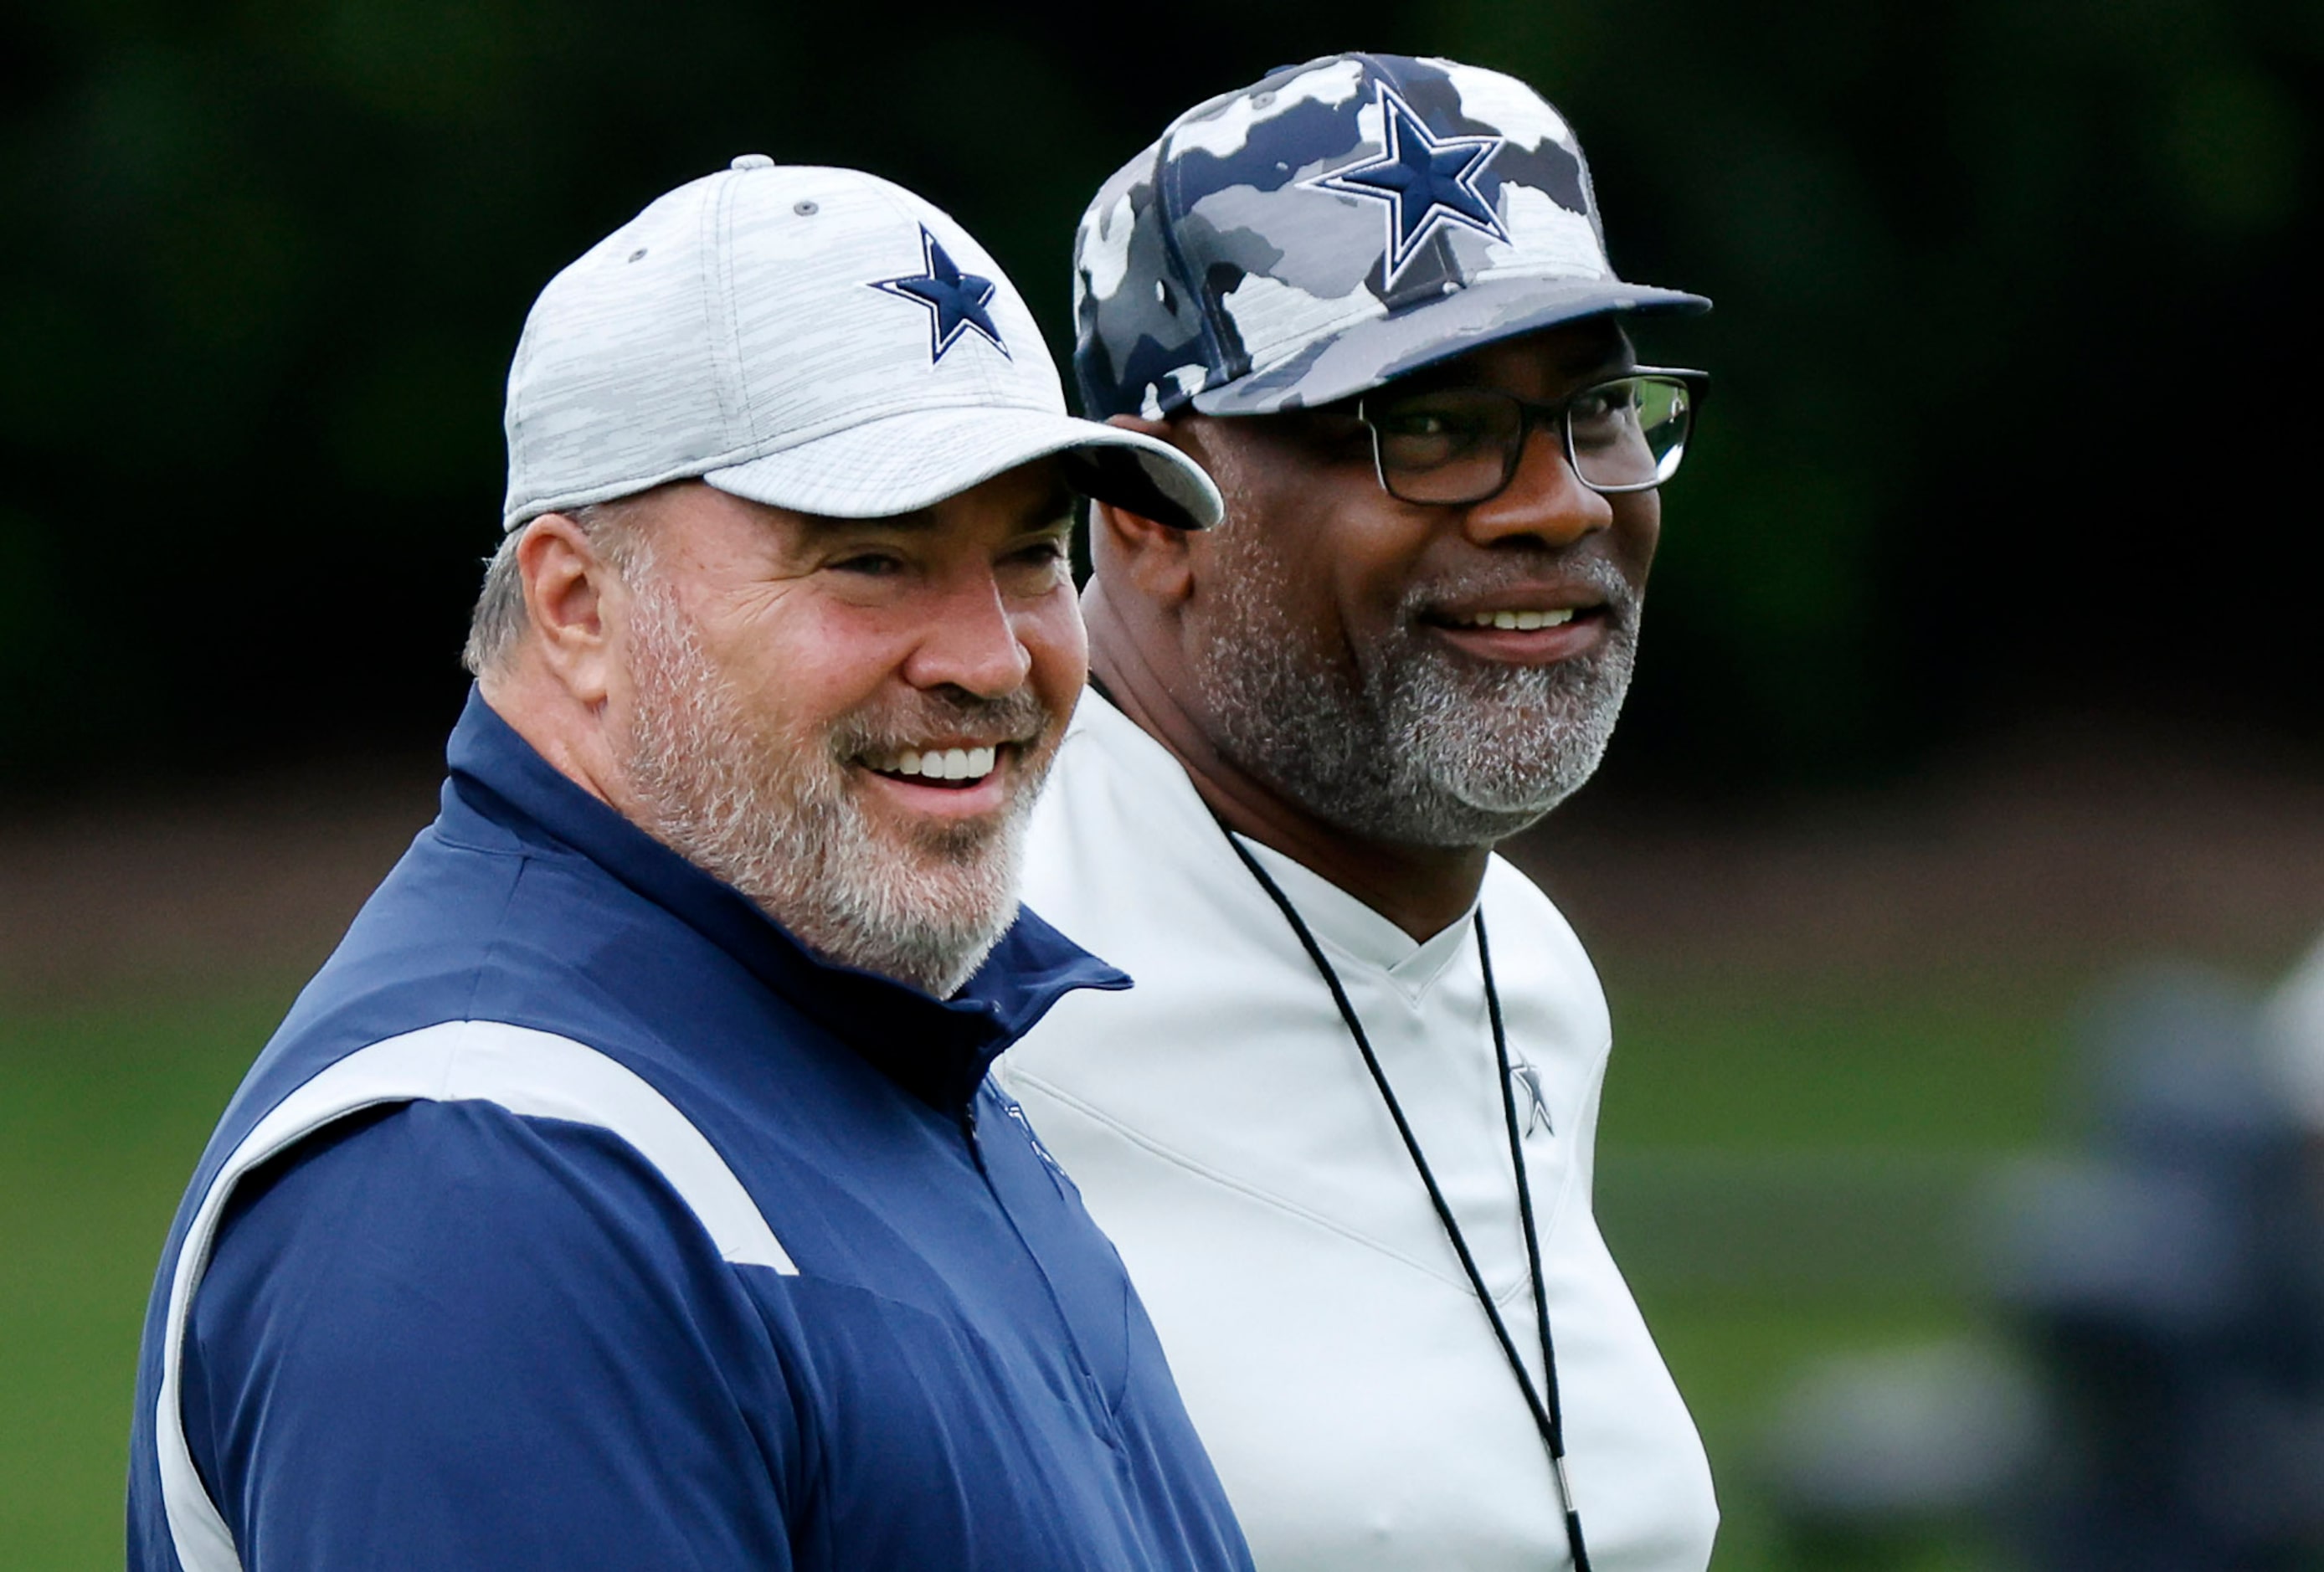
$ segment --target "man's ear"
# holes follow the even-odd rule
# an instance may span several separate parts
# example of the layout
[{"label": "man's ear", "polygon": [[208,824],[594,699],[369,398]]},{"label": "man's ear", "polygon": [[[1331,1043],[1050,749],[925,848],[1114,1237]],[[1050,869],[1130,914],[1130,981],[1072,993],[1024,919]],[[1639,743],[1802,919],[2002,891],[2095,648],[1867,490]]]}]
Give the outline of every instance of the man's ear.
[{"label": "man's ear", "polygon": [[[1092,505],[1091,552],[1093,566],[1102,579],[1134,588],[1149,600],[1165,604],[1184,602],[1191,589],[1189,538],[1194,532],[1167,525],[1116,504],[1094,501]],[[1106,422],[1182,446],[1170,423],[1117,414]]]},{"label": "man's ear", "polygon": [[1186,599],[1192,582],[1187,531],[1164,524],[1121,507],[1102,501],[1092,502],[1092,561],[1100,583],[1132,588],[1143,597],[1157,602],[1174,603]]},{"label": "man's ear", "polygon": [[626,611],[625,589],[612,565],[600,555],[579,526],[565,515],[549,512],[528,524],[517,547],[517,560],[531,634],[545,666],[578,703],[593,708],[604,703],[611,685],[620,621]]}]

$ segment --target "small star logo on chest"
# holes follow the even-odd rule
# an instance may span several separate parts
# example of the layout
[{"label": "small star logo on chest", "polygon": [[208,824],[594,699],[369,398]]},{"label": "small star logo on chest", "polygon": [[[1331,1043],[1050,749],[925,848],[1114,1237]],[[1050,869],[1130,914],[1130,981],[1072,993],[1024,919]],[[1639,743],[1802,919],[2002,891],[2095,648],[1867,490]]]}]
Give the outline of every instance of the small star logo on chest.
[{"label": "small star logo on chest", "polygon": [[993,280],[962,271],[927,228],[920,226],[925,267],[919,274],[872,281],[869,287],[909,301],[927,310],[930,317],[930,365],[937,364],[964,336],[973,333],[1008,358],[1008,350],[987,308],[997,290]]},{"label": "small star logo on chest", "polygon": [[1523,1136],[1529,1138],[1537,1127],[1548,1130],[1552,1136],[1555,1134],[1544,1089],[1536,1068],[1526,1060],[1518,1059],[1511,1067],[1509,1072],[1512,1092],[1517,1103],[1525,1109]]},{"label": "small star logo on chest", "polygon": [[1433,234],[1452,225],[1506,242],[1509,233],[1476,182],[1506,140],[1495,135],[1436,137],[1403,98],[1382,82],[1376,87],[1385,146],[1381,156],[1306,181],[1306,185],[1384,204],[1387,216],[1385,280],[1392,280]]}]

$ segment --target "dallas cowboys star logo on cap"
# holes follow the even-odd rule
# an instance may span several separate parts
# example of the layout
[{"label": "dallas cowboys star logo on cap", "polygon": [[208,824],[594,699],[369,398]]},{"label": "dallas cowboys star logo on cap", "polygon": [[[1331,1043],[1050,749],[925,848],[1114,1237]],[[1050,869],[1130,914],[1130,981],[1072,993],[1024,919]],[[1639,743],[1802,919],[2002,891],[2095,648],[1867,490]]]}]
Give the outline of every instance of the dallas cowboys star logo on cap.
[{"label": "dallas cowboys star logo on cap", "polygon": [[1307,185],[1385,204],[1387,217],[1386,280],[1392,280],[1431,235],[1448,225],[1458,225],[1504,242],[1510,236],[1477,182],[1486,165],[1506,142],[1500,135],[1436,137],[1402,97],[1385,83],[1376,83],[1377,103],[1382,118],[1385,152],[1379,157],[1306,181]]},{"label": "dallas cowboys star logo on cap", "polygon": [[973,331],[1008,358],[1010,353],[986,308],[997,290],[993,280],[961,271],[925,225],[921,225],[925,269],[920,274],[872,281],[869,287],[913,301],[930,312],[930,364],[939,362],[966,334]]}]

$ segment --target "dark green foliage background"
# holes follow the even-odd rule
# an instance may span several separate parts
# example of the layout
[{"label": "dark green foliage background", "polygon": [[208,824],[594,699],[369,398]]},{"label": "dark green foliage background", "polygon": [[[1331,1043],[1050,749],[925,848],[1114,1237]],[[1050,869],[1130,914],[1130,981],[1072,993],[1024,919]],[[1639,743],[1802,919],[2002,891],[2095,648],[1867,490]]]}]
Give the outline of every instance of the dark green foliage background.
[{"label": "dark green foliage background", "polygon": [[0,27],[0,794],[48,795],[96,781],[163,782],[306,754],[422,746],[442,731],[462,690],[453,652],[497,510],[499,383],[527,303],[549,274],[659,191],[747,151],[866,167],[923,189],[987,240],[1064,345],[1068,235],[1087,194],[1179,108],[1283,62],[1351,45],[1454,55],[1526,75],[1571,114],[1594,159],[1618,264],[1630,275],[1713,294],[1713,317],[1655,334],[1649,354],[1711,367],[1721,382],[1695,464],[1674,493],[1644,676],[1615,768],[1649,790],[1786,784],[1905,768],[1937,747],[2065,708],[2240,722],[2277,739],[2324,734],[2307,599],[2316,513],[2308,455],[2318,320],[2324,7],[2304,0],[1941,0],[1910,7],[1842,3],[1225,4],[1085,8],[1075,23],[1003,8],[576,0],[14,0]]}]

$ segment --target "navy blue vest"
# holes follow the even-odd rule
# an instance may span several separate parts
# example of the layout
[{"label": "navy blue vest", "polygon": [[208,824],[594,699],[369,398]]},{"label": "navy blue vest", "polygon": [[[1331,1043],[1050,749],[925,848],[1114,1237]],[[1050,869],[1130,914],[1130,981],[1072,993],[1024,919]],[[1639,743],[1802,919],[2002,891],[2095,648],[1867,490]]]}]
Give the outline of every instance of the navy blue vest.
[{"label": "navy blue vest", "polygon": [[1128,980],[1025,913],[960,996],[946,1001],[815,958],[733,889],[700,872],[555,771],[475,696],[451,739],[441,814],[383,884],[249,1072],[209,1144],[171,1231],[145,1327],[132,1450],[128,1533],[132,1572],[381,1567],[987,1568],[996,1571],[1248,1567],[1241,1539],[1120,1263],[986,1066],[1065,991]]}]

